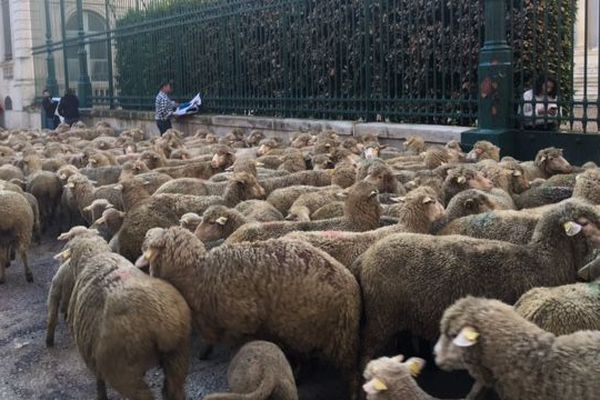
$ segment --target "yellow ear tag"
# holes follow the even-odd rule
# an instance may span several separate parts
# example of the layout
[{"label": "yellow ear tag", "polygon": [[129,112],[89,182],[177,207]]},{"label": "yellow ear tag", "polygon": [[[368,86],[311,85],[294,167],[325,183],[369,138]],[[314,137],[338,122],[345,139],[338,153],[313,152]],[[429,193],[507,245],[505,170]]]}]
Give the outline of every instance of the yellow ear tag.
[{"label": "yellow ear tag", "polygon": [[418,363],[414,362],[416,363],[411,363],[409,367],[409,371],[412,376],[416,378],[420,374],[421,370],[421,366]]},{"label": "yellow ear tag", "polygon": [[388,390],[388,389],[384,382],[377,378],[375,378],[372,380],[373,386],[377,391],[383,391]]},{"label": "yellow ear tag", "polygon": [[475,342],[479,336],[479,333],[474,330],[473,328],[467,327],[463,332],[466,339],[472,342]]},{"label": "yellow ear tag", "polygon": [[582,228],[582,226],[581,225],[577,223],[572,221],[567,221],[569,222],[564,223],[563,227],[567,236],[571,237],[576,235],[581,232]]}]

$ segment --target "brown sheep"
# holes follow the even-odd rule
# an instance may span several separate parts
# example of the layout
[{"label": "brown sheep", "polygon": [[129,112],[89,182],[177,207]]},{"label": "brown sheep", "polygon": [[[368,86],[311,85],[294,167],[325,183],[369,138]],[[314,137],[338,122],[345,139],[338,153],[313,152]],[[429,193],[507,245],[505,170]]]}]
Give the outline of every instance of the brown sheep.
[{"label": "brown sheep", "polygon": [[199,224],[194,232],[197,238],[204,242],[209,242],[227,238],[241,226],[249,222],[249,220],[237,210],[227,208],[226,206],[216,205],[208,208],[203,214],[201,223]]},{"label": "brown sheep", "polygon": [[484,160],[492,160],[498,162],[500,159],[500,148],[488,141],[478,141],[473,145],[473,149],[467,154],[466,159],[472,162],[478,162]]},{"label": "brown sheep", "polygon": [[[263,179],[259,179],[260,185],[265,189],[267,196],[277,189],[284,188],[295,185],[318,186],[327,186],[331,185],[333,172],[330,170],[320,170],[316,171],[303,171],[290,174],[285,176]],[[288,210],[283,211],[276,206],[280,211],[284,212]]]},{"label": "brown sheep", "polygon": [[272,343],[264,341],[254,341],[248,343],[241,348],[232,360],[228,369],[228,380],[230,389],[233,393],[214,394],[206,396],[203,400],[232,400],[237,397],[242,396],[255,399],[290,400],[298,400],[298,395],[295,380],[290,366],[285,356],[278,346]]},{"label": "brown sheep", "polygon": [[494,186],[503,190],[510,195],[522,193],[529,188],[529,183],[525,177],[523,168],[517,163],[499,163],[495,165],[484,166],[481,171],[484,177],[490,179],[494,185]]},{"label": "brown sheep", "polygon": [[235,209],[241,213],[250,220],[262,222],[280,221],[284,219],[283,215],[274,207],[266,201],[262,200],[246,200],[236,205]]},{"label": "brown sheep", "polygon": [[267,201],[277,209],[281,214],[286,215],[294,201],[300,196],[306,193],[316,192],[330,185],[325,185],[320,187],[303,185],[291,185],[286,187],[280,188],[273,191],[267,196]]},{"label": "brown sheep", "polygon": [[310,215],[310,220],[320,220],[336,218],[342,217],[344,213],[344,201],[336,201],[323,206],[318,209]]},{"label": "brown sheep", "polygon": [[422,137],[416,136],[412,136],[407,138],[403,144],[404,150],[407,154],[411,154],[418,155],[425,151],[425,141]]},{"label": "brown sheep", "polygon": [[181,227],[191,232],[195,232],[197,228],[200,224],[202,221],[202,217],[195,213],[186,213],[180,218],[179,223]]},{"label": "brown sheep", "polygon": [[274,240],[220,246],[207,253],[202,243],[191,233],[179,227],[174,227],[167,230],[158,228],[148,232],[143,247],[143,255],[135,265],[142,267],[149,266],[150,274],[173,284],[190,304],[195,325],[202,337],[209,345],[223,341],[234,344],[249,338],[268,338],[279,343],[287,350],[300,353],[315,352],[344,372],[351,384],[351,393],[357,394],[357,375],[358,326],[360,317],[360,292],[356,280],[343,266],[326,254],[302,242]]},{"label": "brown sheep", "polygon": [[248,136],[245,140],[246,143],[248,147],[254,147],[259,145],[260,141],[264,139],[265,137],[264,133],[262,131],[254,130]]},{"label": "brown sheep", "polygon": [[41,164],[41,159],[37,156],[32,155],[24,158],[24,171],[27,176],[27,191],[36,197],[40,208],[40,214],[42,231],[44,231],[52,224],[56,212],[60,203],[62,192],[62,186],[56,174],[52,172],[42,171]]},{"label": "brown sheep", "polygon": [[337,186],[332,186],[330,187],[326,187],[319,191],[300,195],[291,206],[288,214],[285,218],[286,220],[295,221],[311,221],[310,215],[323,206],[329,203],[336,201],[343,200],[340,196],[342,189]]},{"label": "brown sheep", "polygon": [[14,249],[18,252],[24,267],[25,275],[27,282],[33,282],[33,275],[28,264],[27,254],[31,241],[34,222],[34,217],[32,209],[24,196],[16,192],[4,190],[0,190],[0,231],[2,234],[0,237],[0,284],[5,283],[5,268],[10,266],[11,256],[11,250]]},{"label": "brown sheep", "polygon": [[363,375],[367,382],[363,385],[363,389],[367,394],[367,400],[437,400],[422,390],[418,385],[415,380],[425,365],[425,360],[418,358],[411,358],[404,362],[404,357],[401,355],[393,357],[383,357],[369,362],[366,367]]},{"label": "brown sheep", "polygon": [[111,386],[124,397],[132,399],[154,399],[153,394],[144,380],[144,374],[152,367],[160,365],[164,372],[163,394],[167,399],[185,400],[185,383],[189,362],[191,320],[190,309],[178,291],[165,281],[147,276],[117,254],[109,253],[97,255],[87,260],[77,279],[68,309],[68,320],[75,343],[86,365],[97,378],[97,395],[99,399],[107,399],[106,384]]},{"label": "brown sheep", "polygon": [[211,161],[188,161],[185,165],[173,167],[164,167],[155,169],[155,171],[167,174],[174,178],[189,177],[208,179],[213,175],[219,172],[223,172],[228,167],[232,165],[234,161],[234,150],[225,146],[220,146],[215,149],[215,151]]},{"label": "brown sheep", "polygon": [[545,179],[557,174],[567,174],[573,172],[573,168],[568,161],[564,158],[562,149],[552,148],[541,149],[537,154],[535,160],[521,163],[521,165],[524,169],[526,178],[530,182],[538,178]]},{"label": "brown sheep", "polygon": [[225,243],[238,243],[244,241],[256,241],[279,237],[287,233],[295,231],[309,231],[336,230],[361,232],[380,227],[381,207],[377,198],[378,193],[374,186],[367,182],[359,182],[349,189],[345,200],[344,217],[327,220],[300,222],[290,222],[286,221],[263,223],[252,223],[242,226],[227,239]]},{"label": "brown sheep", "polygon": [[356,167],[353,163],[343,162],[336,165],[332,173],[331,184],[339,186],[344,189],[349,187],[353,185],[356,181]]},{"label": "brown sheep", "polygon": [[93,223],[92,215],[90,211],[86,211],[86,208],[92,204],[96,200],[101,199],[105,199],[117,209],[123,209],[123,202],[119,188],[115,185],[95,187],[93,182],[83,175],[77,174],[70,177],[66,186],[72,191],[79,210],[83,218],[89,223]]},{"label": "brown sheep", "polygon": [[[553,286],[575,282],[577,278],[577,272],[591,254],[587,238],[598,239],[591,227],[600,225],[600,214],[590,206],[576,201],[564,203],[544,214],[536,226],[532,239],[526,244],[516,245],[508,242],[469,238],[464,236],[429,236],[413,234],[395,234],[377,242],[356,261],[361,272],[360,281],[363,293],[365,324],[363,361],[370,360],[395,333],[407,331],[432,340],[438,333],[438,323],[445,308],[461,297],[467,295],[483,295],[510,303],[515,303],[523,293],[535,286]],[[396,285],[389,282],[400,282],[401,289]],[[577,228],[584,233],[579,236]]]},{"label": "brown sheep", "polygon": [[356,181],[364,180],[377,186],[377,189],[382,193],[392,193],[402,195],[406,193],[404,188],[396,179],[390,167],[381,159],[373,159],[362,163],[359,167],[356,177]]},{"label": "brown sheep", "polygon": [[278,166],[278,169],[292,173],[306,170],[306,162],[303,154],[298,149],[289,148],[284,151],[282,158],[283,162]]}]

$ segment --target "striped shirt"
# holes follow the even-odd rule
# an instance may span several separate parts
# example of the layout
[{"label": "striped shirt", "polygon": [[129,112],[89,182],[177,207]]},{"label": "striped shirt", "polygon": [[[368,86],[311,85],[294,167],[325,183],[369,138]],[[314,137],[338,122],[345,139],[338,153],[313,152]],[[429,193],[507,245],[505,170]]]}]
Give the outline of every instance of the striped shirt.
[{"label": "striped shirt", "polygon": [[166,121],[171,117],[176,106],[175,102],[170,99],[167,94],[160,90],[156,97],[155,104],[155,108],[156,112],[155,116],[155,120]]}]

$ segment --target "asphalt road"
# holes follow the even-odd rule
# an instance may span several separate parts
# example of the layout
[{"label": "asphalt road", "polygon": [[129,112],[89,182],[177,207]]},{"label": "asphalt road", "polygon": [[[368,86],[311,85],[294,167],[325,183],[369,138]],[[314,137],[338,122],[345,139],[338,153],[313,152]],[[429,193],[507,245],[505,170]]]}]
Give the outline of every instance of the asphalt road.
[{"label": "asphalt road", "polygon": [[[75,348],[65,323],[61,319],[57,329],[54,349],[45,348],[46,299],[51,280],[58,266],[53,257],[63,246],[52,238],[46,237],[40,246],[31,247],[29,258],[35,281],[31,283],[26,282],[20,261],[15,262],[7,271],[6,283],[0,286],[0,400],[42,399],[47,400],[74,400],[95,399],[95,379],[86,368]],[[188,399],[201,400],[206,394],[227,390],[226,375],[227,367],[231,354],[226,348],[218,348],[205,360],[198,360],[199,344],[195,339],[190,372],[187,381]],[[310,376],[298,382],[301,400],[342,400],[346,397],[343,384],[333,371],[318,366]],[[430,367],[419,382],[432,394],[447,398],[463,397],[470,383],[463,375],[451,375],[442,373]],[[159,398],[162,385],[162,373],[158,370],[150,370],[145,378]],[[109,391],[110,400],[121,399],[114,391]]]}]

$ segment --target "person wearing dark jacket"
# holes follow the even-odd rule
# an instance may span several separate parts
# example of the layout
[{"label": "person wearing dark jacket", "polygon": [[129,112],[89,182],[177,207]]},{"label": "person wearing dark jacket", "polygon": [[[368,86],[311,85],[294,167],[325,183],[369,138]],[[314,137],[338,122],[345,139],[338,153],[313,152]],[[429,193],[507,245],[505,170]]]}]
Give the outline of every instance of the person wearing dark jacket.
[{"label": "person wearing dark jacket", "polygon": [[42,94],[43,95],[42,106],[45,112],[46,128],[52,130],[56,128],[60,122],[58,117],[55,113],[58,104],[53,102],[49,90],[45,89]]},{"label": "person wearing dark jacket", "polygon": [[67,89],[66,93],[62,98],[59,104],[58,109],[59,114],[66,120],[64,122],[70,126],[75,122],[79,121],[80,117],[79,108],[79,101],[77,97],[74,93],[73,89]]}]

